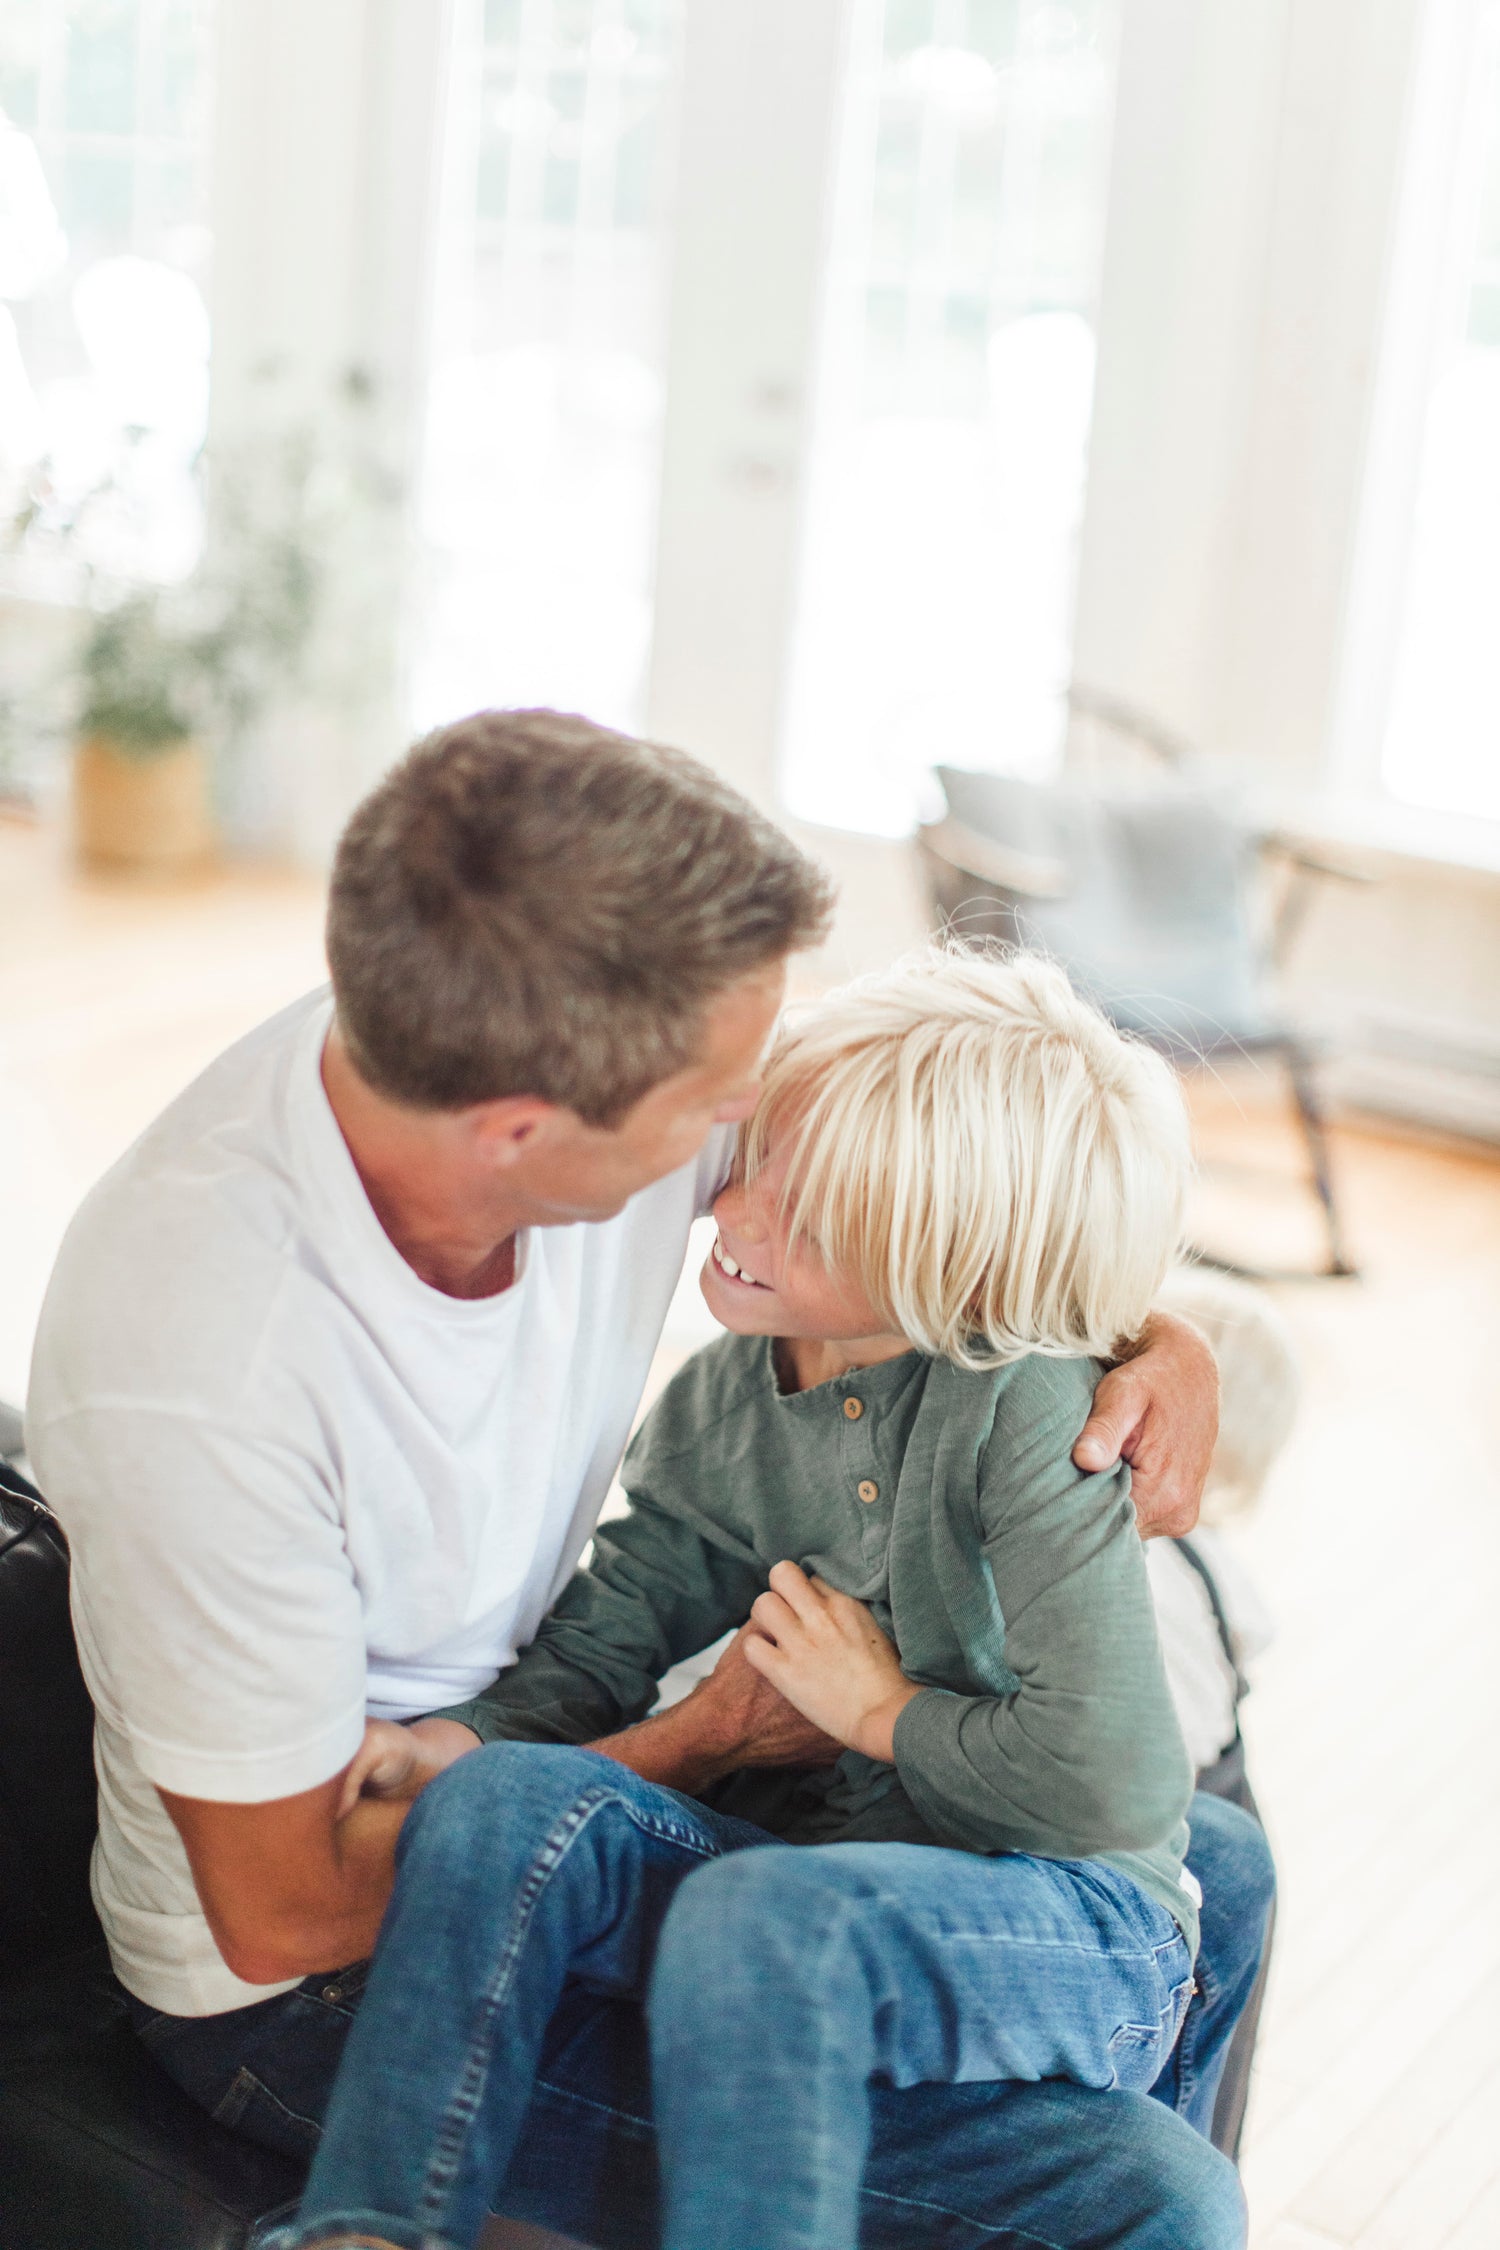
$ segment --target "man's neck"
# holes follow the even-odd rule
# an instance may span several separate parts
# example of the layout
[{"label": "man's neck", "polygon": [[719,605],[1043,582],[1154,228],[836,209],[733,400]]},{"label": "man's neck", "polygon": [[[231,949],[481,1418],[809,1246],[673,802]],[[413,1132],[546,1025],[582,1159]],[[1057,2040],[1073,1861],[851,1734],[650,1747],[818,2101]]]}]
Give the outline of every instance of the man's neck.
[{"label": "man's neck", "polygon": [[517,1234],[524,1216],[509,1208],[489,1182],[483,1199],[463,1174],[461,1150],[452,1121],[442,1114],[406,1110],[384,1099],[359,1078],[335,1025],[326,1041],[321,1062],[322,1083],[334,1117],[375,1216],[401,1257],[426,1285],[456,1299],[481,1299],[507,1291],[516,1278]]}]

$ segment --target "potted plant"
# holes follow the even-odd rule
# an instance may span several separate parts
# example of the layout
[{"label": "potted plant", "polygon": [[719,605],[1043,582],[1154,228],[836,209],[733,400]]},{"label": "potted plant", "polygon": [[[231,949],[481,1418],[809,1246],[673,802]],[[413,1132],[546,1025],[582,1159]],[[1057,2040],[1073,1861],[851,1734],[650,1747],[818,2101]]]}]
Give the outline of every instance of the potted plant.
[{"label": "potted plant", "polygon": [[182,871],[204,862],[211,852],[214,835],[208,762],[195,718],[202,702],[202,648],[196,636],[174,630],[168,600],[160,589],[139,589],[90,617],[78,661],[79,698],[72,780],[74,846],[85,864],[165,873]]},{"label": "potted plant", "polygon": [[79,615],[79,629],[49,697],[29,717],[30,737],[72,740],[74,835],[81,858],[94,864],[162,871],[189,869],[213,850],[216,808],[226,810],[233,829],[243,750],[271,715],[321,701],[347,717],[389,654],[369,620],[389,616],[385,579],[401,567],[401,491],[374,442],[374,389],[360,369],[350,369],[318,415],[295,417],[280,409],[271,375],[260,425],[240,441],[199,457],[193,473],[201,498],[208,498],[208,535],[193,570],[169,583],[151,575],[149,476],[141,470],[141,432],[126,431],[110,472],[79,493],[60,491],[46,460],[29,471],[4,544],[49,581],[55,599]]}]

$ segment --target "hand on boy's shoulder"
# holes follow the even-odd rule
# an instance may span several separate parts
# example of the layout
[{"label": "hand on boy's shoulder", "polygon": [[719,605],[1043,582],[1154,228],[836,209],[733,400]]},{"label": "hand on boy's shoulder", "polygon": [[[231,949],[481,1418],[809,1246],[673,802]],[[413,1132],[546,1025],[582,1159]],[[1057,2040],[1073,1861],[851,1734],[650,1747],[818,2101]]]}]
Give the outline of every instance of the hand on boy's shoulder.
[{"label": "hand on boy's shoulder", "polygon": [[1218,1374],[1212,1351],[1194,1327],[1171,1314],[1153,1313],[1137,1353],[1106,1373],[1097,1388],[1090,1416],[1072,1452],[1076,1467],[1096,1474],[1122,1459],[1130,1463],[1137,1523],[1142,1537],[1181,1536],[1194,1528],[1218,1430]]}]

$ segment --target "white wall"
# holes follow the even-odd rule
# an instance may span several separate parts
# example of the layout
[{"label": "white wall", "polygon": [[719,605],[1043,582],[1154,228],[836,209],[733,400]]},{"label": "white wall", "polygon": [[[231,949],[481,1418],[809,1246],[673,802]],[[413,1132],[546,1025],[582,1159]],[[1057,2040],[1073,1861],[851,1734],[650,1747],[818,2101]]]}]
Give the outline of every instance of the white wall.
[{"label": "white wall", "polygon": [[[335,403],[339,387],[356,367],[372,382],[374,405],[358,432],[400,497],[373,527],[348,523],[349,546],[330,548],[331,613],[325,618],[321,662],[338,664],[358,637],[357,682],[341,676],[336,696],[300,691],[263,728],[238,800],[242,836],[316,865],[326,856],[348,810],[402,745],[401,650],[405,508],[418,463],[451,16],[451,0],[217,0],[213,143],[212,442],[228,457],[267,432],[302,427],[318,432],[331,460],[355,437]],[[371,532],[389,552],[375,569],[367,552]]]},{"label": "white wall", "polygon": [[1126,0],[1099,339],[1095,415],[1077,605],[1074,669],[1082,680],[1155,712],[1195,740],[1311,787],[1320,783],[1329,739],[1362,488],[1419,0]]},{"label": "white wall", "polygon": [[689,5],[675,212],[665,431],[647,733],[704,755],[759,804],[772,805],[789,664],[809,437],[819,287],[826,256],[837,102],[851,0],[695,0]]},{"label": "white wall", "polygon": [[1500,890],[1495,875],[1446,864],[1459,835],[1372,804],[1382,685],[1379,650],[1389,637],[1412,496],[1422,335],[1443,201],[1426,182],[1422,215],[1406,193],[1413,130],[1432,130],[1416,94],[1461,75],[1468,0],[1126,0],[1074,661],[1077,678],[1158,716],[1205,749],[1231,755],[1259,780],[1269,810],[1318,834],[1374,836],[1381,848],[1358,855],[1380,878],[1374,890],[1329,892],[1308,921],[1291,984],[1298,1009],[1344,1050],[1333,1077],[1348,1098],[1500,1135]]}]

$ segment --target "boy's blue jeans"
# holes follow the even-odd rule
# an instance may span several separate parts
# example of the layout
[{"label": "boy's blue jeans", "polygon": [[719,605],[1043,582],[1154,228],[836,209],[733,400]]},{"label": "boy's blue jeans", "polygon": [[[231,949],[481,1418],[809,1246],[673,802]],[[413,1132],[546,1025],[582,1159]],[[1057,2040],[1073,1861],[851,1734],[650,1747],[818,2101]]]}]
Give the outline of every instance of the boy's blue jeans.
[{"label": "boy's blue jeans", "polygon": [[[628,2003],[651,1981],[654,2107],[670,2184],[662,2238],[676,2250],[834,2243],[1132,2245],[1134,2250],[1226,2250],[1242,2238],[1242,2209],[1232,2171],[1167,2112],[1129,2092],[991,2081],[1061,2072],[1144,2091],[1156,2074],[1185,1998],[1186,1954],[1167,1916],[1110,1873],[893,1847],[789,1850],[585,1752],[526,1746],[475,1753],[425,1793],[404,1829],[396,1894],[328,2113],[326,2136],[289,2246],[362,2230],[406,2246],[471,2242],[488,2204],[613,2245],[659,2239],[639,2010]],[[144,2035],[170,2071],[200,2097],[217,2024],[221,2080],[234,2043],[243,2057],[213,2108],[263,2137],[321,2111],[327,2088],[294,2090],[276,2052],[307,2012],[348,2013],[349,1989],[338,1978],[238,2015],[287,2022],[239,2026],[141,2016]]]},{"label": "boy's blue jeans", "polygon": [[666,2250],[854,2250],[870,2129],[869,2086],[1051,2079],[1146,2094],[1166,2062],[1189,2001],[1192,1963],[1175,1923],[1128,1880],[1096,1864],[984,1858],[909,1846],[784,1847],[584,1750],[504,1744],[461,1761],[420,1799],[402,1832],[399,1879],[289,2248],[364,2229],[414,2250],[471,2245],[516,2152],[551,2021],[570,1983],[619,2000],[647,1997]]}]

